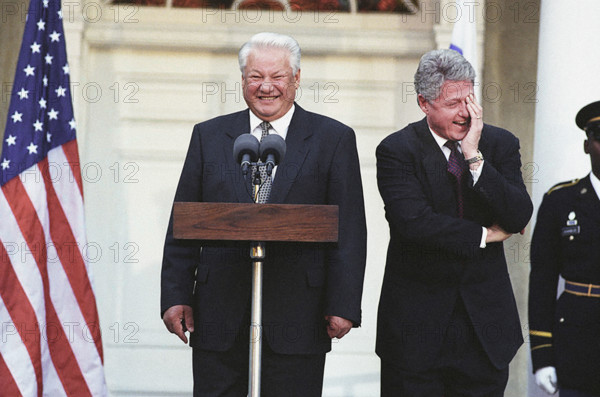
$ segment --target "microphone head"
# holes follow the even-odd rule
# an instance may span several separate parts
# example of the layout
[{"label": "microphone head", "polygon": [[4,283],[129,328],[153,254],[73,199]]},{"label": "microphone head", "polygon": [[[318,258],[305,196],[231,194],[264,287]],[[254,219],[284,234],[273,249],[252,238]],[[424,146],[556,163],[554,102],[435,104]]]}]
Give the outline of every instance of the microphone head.
[{"label": "microphone head", "polygon": [[271,134],[264,137],[260,143],[260,159],[264,162],[266,162],[269,155],[273,155],[275,163],[275,165],[279,164],[281,160],[284,156],[286,151],[286,144],[284,139],[279,135],[275,134]]},{"label": "microphone head", "polygon": [[247,133],[241,135],[234,141],[233,150],[233,157],[237,163],[241,163],[244,155],[249,155],[250,161],[254,162],[258,161],[259,155],[259,148],[260,144],[257,138],[251,134]]}]

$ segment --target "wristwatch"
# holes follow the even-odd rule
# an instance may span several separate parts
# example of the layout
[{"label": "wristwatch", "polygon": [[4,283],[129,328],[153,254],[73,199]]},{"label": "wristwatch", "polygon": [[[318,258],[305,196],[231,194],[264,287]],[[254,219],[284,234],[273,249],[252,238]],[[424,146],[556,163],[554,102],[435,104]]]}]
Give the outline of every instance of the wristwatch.
[{"label": "wristwatch", "polygon": [[478,149],[476,156],[472,158],[464,160],[468,163],[470,165],[477,162],[482,161],[484,160],[483,156],[479,150]]}]

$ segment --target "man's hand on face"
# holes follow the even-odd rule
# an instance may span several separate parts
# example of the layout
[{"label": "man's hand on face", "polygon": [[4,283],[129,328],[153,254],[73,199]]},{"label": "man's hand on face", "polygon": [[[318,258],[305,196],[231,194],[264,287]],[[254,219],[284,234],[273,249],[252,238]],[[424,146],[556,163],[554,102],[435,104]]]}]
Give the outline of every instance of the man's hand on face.
[{"label": "man's hand on face", "polygon": [[466,159],[472,158],[476,156],[478,151],[478,146],[483,126],[482,115],[483,111],[481,106],[476,101],[474,94],[470,94],[466,99],[466,105],[470,118],[470,128],[467,134],[463,139],[461,143],[461,148]]}]

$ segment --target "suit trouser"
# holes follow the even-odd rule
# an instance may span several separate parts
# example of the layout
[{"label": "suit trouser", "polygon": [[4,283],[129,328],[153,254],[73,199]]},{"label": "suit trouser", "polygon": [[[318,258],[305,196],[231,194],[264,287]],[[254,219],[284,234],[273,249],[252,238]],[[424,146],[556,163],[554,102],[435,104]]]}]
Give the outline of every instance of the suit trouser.
[{"label": "suit trouser", "polygon": [[[267,342],[263,340],[262,349],[261,397],[320,397],[322,392],[325,357],[325,353],[314,355],[296,355],[278,354],[269,347]],[[236,342],[233,348],[225,352],[208,351],[197,348],[193,348],[194,397],[239,397],[246,396],[248,392],[249,364],[249,336]]]},{"label": "suit trouser", "polygon": [[381,397],[498,397],[502,397],[508,380],[508,367],[500,370],[493,366],[477,337],[463,303],[459,298],[452,314],[450,323],[444,334],[444,338],[442,348],[432,368],[422,371],[415,371],[400,367],[390,360],[381,360]]}]

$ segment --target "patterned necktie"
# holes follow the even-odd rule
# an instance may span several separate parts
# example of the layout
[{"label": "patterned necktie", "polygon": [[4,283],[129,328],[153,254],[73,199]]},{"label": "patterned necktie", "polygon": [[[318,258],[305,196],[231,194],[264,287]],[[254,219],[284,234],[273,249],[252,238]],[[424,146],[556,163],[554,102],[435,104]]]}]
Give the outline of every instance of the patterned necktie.
[{"label": "patterned necktie", "polygon": [[[267,168],[265,164],[261,164],[258,168],[260,175],[261,181],[261,185],[255,202],[263,204],[267,202],[270,196],[272,181],[271,176],[267,175]],[[269,134],[269,130],[271,127],[270,123],[264,120],[260,125],[262,132],[261,141]]]},{"label": "patterned necktie", "polygon": [[444,146],[448,147],[451,151],[448,161],[447,168],[448,172],[454,176],[456,180],[456,186],[458,210],[458,214],[460,218],[463,218],[464,212],[463,189],[463,177],[468,167],[463,155],[458,150],[456,141],[447,141]]}]

